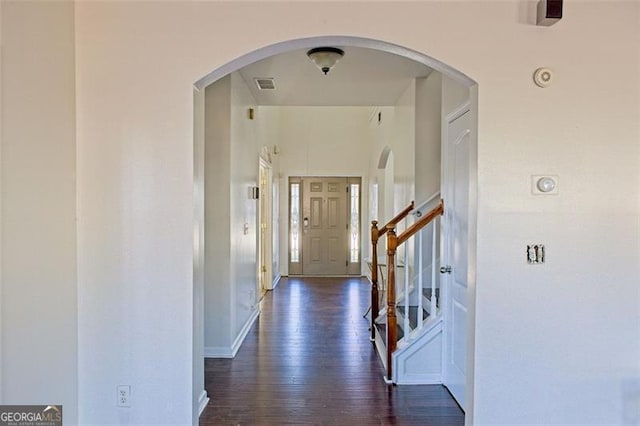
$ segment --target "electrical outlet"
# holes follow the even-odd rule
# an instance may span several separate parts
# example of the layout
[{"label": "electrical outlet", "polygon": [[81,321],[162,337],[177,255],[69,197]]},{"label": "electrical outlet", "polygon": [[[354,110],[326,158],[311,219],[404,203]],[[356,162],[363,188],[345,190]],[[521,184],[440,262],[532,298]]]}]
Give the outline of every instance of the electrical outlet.
[{"label": "electrical outlet", "polygon": [[130,407],[130,395],[131,387],[128,385],[121,385],[117,387],[117,406],[122,407]]}]

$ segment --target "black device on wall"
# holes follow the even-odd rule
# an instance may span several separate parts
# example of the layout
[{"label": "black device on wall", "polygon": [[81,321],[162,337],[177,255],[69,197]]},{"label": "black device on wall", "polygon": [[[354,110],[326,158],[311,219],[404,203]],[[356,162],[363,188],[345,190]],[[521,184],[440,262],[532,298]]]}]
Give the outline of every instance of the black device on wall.
[{"label": "black device on wall", "polygon": [[537,26],[550,26],[562,19],[563,9],[563,0],[539,0],[537,8]]}]

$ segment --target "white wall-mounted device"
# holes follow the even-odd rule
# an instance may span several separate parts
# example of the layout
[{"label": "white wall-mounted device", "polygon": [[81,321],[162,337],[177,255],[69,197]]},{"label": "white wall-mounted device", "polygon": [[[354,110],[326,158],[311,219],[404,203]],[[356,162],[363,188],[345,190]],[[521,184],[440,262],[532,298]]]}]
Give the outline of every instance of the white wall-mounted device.
[{"label": "white wall-mounted device", "polygon": [[533,77],[535,84],[541,88],[545,88],[550,86],[553,80],[553,72],[548,68],[541,67],[535,70]]},{"label": "white wall-mounted device", "polygon": [[532,195],[554,195],[558,194],[558,175],[533,175],[531,178]]}]

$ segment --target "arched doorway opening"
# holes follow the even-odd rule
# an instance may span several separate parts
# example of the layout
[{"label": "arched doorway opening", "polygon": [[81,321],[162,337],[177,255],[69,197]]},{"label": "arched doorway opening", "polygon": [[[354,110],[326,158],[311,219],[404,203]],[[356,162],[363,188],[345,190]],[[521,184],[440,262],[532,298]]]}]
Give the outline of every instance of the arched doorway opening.
[{"label": "arched doorway opening", "polygon": [[[213,71],[195,84],[195,145],[196,181],[206,185],[205,166],[207,156],[205,152],[206,114],[207,103],[204,92],[208,87],[230,75],[252,64],[293,50],[308,49],[319,46],[333,46],[361,48],[389,53],[427,66],[461,87],[466,88],[467,97],[461,102],[453,102],[452,106],[458,108],[463,104],[467,105],[465,112],[452,118],[453,111],[443,109],[437,112],[441,118],[437,128],[447,135],[446,126],[467,113],[469,131],[465,136],[466,146],[464,156],[452,163],[458,168],[463,165],[464,173],[451,173],[443,170],[440,185],[443,189],[442,193],[454,196],[453,190],[458,187],[451,179],[465,179],[465,203],[458,207],[465,210],[464,250],[467,254],[459,261],[464,262],[464,283],[466,294],[460,300],[465,299],[464,317],[456,317],[465,324],[458,328],[462,335],[445,337],[454,347],[444,354],[455,354],[455,366],[462,370],[463,386],[457,388],[459,401],[465,401],[468,419],[470,419],[473,396],[473,344],[475,325],[475,251],[476,215],[475,202],[477,143],[476,135],[477,93],[475,82],[459,71],[428,56],[404,47],[381,41],[357,37],[323,36],[288,41],[261,48],[245,55]],[[207,240],[204,229],[207,225],[205,191],[199,191],[196,216],[196,230],[198,234],[194,265],[194,294],[204,294],[206,275],[205,247]],[[198,365],[198,355],[207,353],[204,340],[200,340],[205,334],[204,306],[195,309],[194,328],[194,363]],[[386,186],[393,186],[393,167],[385,175],[385,211],[388,198],[393,206],[393,194]],[[242,342],[242,336],[253,323],[249,318],[237,336],[230,336],[233,343]],[[437,144],[443,151],[443,159],[448,158],[446,141],[443,137]],[[232,356],[236,349],[232,346],[228,352],[221,352],[222,356]],[[252,224],[247,221],[244,225],[245,236],[250,231]],[[206,394],[198,399],[197,405],[206,404]],[[194,382],[200,373],[194,365]],[[457,138],[450,146],[459,146]],[[455,221],[449,220],[450,225],[455,225]],[[389,147],[387,160],[392,151]],[[272,153],[277,154],[275,146]],[[413,192],[414,188],[404,192]],[[381,116],[379,112],[378,124]],[[419,125],[416,121],[416,130]]]}]

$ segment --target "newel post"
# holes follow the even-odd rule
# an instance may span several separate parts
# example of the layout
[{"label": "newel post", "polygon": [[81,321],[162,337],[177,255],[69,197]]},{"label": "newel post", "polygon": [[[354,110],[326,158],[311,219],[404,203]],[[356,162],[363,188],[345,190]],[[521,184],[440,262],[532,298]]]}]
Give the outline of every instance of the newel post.
[{"label": "newel post", "polygon": [[378,222],[374,220],[371,227],[372,254],[371,279],[372,284],[371,291],[371,311],[372,315],[371,320],[371,341],[375,340],[375,321],[379,314],[379,302],[378,279],[377,247],[379,236],[379,231],[377,226]]},{"label": "newel post", "polygon": [[388,277],[387,286],[387,380],[392,382],[392,354],[395,350],[397,346],[397,319],[396,315],[395,264],[395,258],[397,247],[397,237],[394,229],[394,225],[387,225],[387,232]]}]

